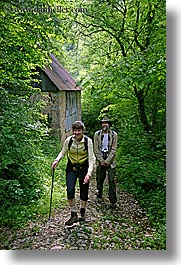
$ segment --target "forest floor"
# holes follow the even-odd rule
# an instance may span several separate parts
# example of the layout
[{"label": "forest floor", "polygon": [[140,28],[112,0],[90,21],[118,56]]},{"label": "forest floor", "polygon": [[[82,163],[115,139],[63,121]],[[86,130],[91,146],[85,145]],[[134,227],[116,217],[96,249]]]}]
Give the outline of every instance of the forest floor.
[{"label": "forest floor", "polygon": [[[38,220],[29,223],[24,227],[16,231],[13,231],[6,227],[0,227],[1,238],[7,238],[2,243],[0,239],[0,249],[20,250],[24,249],[28,250],[32,249],[47,250],[45,249],[57,250],[159,250],[159,239],[155,229],[150,226],[148,218],[135,199],[129,194],[120,190],[117,190],[117,196],[118,200],[116,209],[109,209],[108,191],[108,184],[106,180],[103,199],[101,201],[96,198],[96,183],[95,178],[92,178],[90,184],[89,199],[86,214],[86,221],[82,224],[78,222],[71,227],[66,227],[64,224],[66,220],[70,217],[70,212],[68,206],[62,209],[57,209],[53,211],[49,221],[43,217]],[[79,191],[77,186],[76,198],[78,211],[79,211]]]}]

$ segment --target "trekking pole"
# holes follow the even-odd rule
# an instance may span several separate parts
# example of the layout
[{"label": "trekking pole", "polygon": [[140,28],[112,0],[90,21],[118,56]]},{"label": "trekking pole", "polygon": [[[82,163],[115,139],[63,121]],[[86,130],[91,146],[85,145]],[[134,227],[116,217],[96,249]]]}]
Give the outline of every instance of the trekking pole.
[{"label": "trekking pole", "polygon": [[50,203],[49,215],[49,219],[48,219],[50,222],[51,212],[52,198],[53,191],[54,177],[55,168],[53,166],[52,177],[52,181],[51,190]]}]

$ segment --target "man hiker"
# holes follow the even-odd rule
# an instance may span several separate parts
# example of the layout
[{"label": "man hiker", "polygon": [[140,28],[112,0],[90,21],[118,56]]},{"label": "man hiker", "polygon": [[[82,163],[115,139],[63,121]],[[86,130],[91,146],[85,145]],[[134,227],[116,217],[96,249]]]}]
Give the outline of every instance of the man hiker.
[{"label": "man hiker", "polygon": [[[93,143],[91,139],[84,134],[85,128],[83,122],[79,121],[75,121],[72,125],[72,129],[73,135],[68,137],[64,142],[63,147],[61,151],[53,162],[52,164],[52,168],[55,168],[61,159],[67,154],[68,160],[66,168],[66,178],[67,196],[70,209],[71,215],[70,219],[65,222],[65,224],[70,226],[79,221],[85,221],[85,216],[88,197],[89,184],[91,176],[93,170],[94,162]],[[75,198],[75,190],[77,178],[79,182],[80,194],[80,218],[78,218],[76,207]]]},{"label": "man hiker", "polygon": [[110,129],[111,125],[112,125],[110,120],[106,115],[100,122],[102,126],[102,129],[95,132],[94,137],[94,152],[96,159],[96,166],[97,166],[96,170],[97,192],[97,196],[98,198],[102,198],[103,192],[103,186],[106,176],[106,172],[108,176],[109,190],[109,195],[110,207],[115,209],[117,200],[116,192],[115,177],[116,169],[115,171],[116,163],[116,156],[117,144],[118,136],[116,132]]}]

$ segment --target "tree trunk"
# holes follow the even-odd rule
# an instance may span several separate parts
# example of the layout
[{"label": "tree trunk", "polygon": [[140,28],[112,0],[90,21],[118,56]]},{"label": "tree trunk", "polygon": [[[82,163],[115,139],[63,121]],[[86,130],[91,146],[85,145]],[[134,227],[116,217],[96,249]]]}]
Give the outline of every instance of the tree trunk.
[{"label": "tree trunk", "polygon": [[137,89],[135,85],[134,88],[134,89],[136,97],[138,101],[138,110],[140,117],[141,123],[143,124],[144,130],[148,133],[152,132],[151,131],[151,127],[148,121],[145,110],[144,91],[143,93],[144,90],[143,89],[139,91]]}]

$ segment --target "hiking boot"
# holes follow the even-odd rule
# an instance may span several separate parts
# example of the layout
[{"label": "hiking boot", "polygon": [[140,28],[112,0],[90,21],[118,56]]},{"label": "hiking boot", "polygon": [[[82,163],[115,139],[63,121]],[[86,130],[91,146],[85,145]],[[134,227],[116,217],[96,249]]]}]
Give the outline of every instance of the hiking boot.
[{"label": "hiking boot", "polygon": [[81,217],[79,219],[80,222],[85,222],[85,208],[81,208],[80,211]]},{"label": "hiking boot", "polygon": [[79,219],[80,222],[85,222],[85,215],[81,215],[81,217]]},{"label": "hiking boot", "polygon": [[71,216],[70,219],[65,222],[65,226],[66,225],[70,226],[77,222],[78,222],[78,217],[76,212],[71,212]]}]

